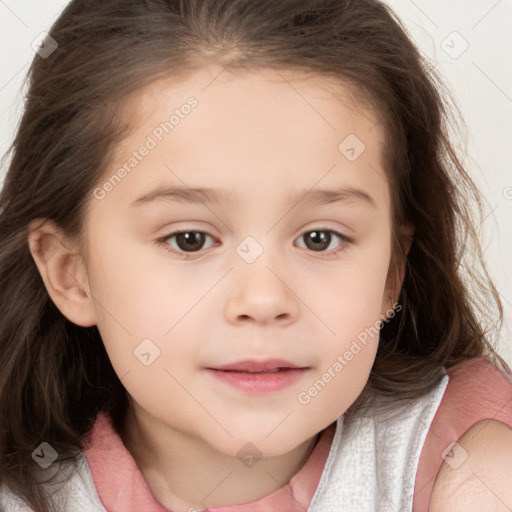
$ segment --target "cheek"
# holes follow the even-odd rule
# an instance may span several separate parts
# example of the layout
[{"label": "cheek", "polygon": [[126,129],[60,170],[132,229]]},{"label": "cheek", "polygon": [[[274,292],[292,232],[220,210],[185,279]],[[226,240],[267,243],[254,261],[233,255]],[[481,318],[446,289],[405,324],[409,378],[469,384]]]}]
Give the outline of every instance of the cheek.
[{"label": "cheek", "polygon": [[339,334],[330,341],[326,338],[318,344],[317,351],[319,358],[318,364],[309,381],[300,390],[297,395],[297,402],[305,415],[305,419],[313,424],[316,418],[322,418],[326,426],[346,411],[355,401],[364,389],[370,374],[378,347],[379,331],[377,323],[364,325],[365,320],[362,314],[359,318],[349,317],[347,321],[339,325]]},{"label": "cheek", "polygon": [[[331,420],[343,413],[357,398],[363,390],[370,374],[378,346],[380,331],[382,300],[385,290],[388,265],[388,258],[375,258],[373,252],[369,251],[341,271],[333,274],[325,284],[324,293],[320,293],[320,288],[316,288],[319,295],[317,301],[319,316],[323,321],[326,335],[317,338],[317,348],[319,356],[319,364],[307,387],[303,388],[297,397],[298,402],[313,417],[324,414]],[[379,248],[382,253],[386,254],[386,247],[384,241]]]},{"label": "cheek", "polygon": [[371,253],[368,258],[362,253],[360,257],[356,258],[347,266],[340,265],[340,269],[326,277],[322,286],[316,288],[319,316],[324,319],[334,333],[332,337],[340,337],[344,340],[355,337],[360,331],[379,323],[383,297],[386,293],[386,287],[387,273],[389,264],[387,258],[376,260]]},{"label": "cheek", "polygon": [[[109,248],[105,250],[96,249],[95,255],[89,270],[91,289],[97,316],[100,324],[107,328],[111,323],[115,330],[120,330],[129,335],[138,338],[154,335],[161,335],[173,325],[174,319],[179,313],[183,314],[183,295],[188,288],[182,288],[173,276],[156,266],[147,251],[143,251],[136,245],[122,240],[118,243],[104,246]],[[98,240],[98,248],[102,246]]]},{"label": "cheek", "polygon": [[[297,395],[297,406],[305,421],[313,424],[319,420],[314,418],[322,418],[323,426],[326,426],[334,421],[354,403],[363,390],[368,380],[375,356],[376,350],[376,344],[370,344],[364,345],[360,344],[351,346],[332,357],[328,362]],[[346,357],[350,353],[350,357]]]},{"label": "cheek", "polygon": [[[148,254],[135,247],[118,244],[109,251],[98,252],[90,271],[90,280],[97,318],[97,325],[112,365],[129,392],[143,393],[160,385],[169,386],[169,377],[164,369],[180,370],[193,360],[195,347],[190,338],[197,328],[199,307],[193,307],[205,292],[205,284],[192,279],[184,273],[170,273],[149,260]],[[124,376],[130,379],[125,382]]]}]

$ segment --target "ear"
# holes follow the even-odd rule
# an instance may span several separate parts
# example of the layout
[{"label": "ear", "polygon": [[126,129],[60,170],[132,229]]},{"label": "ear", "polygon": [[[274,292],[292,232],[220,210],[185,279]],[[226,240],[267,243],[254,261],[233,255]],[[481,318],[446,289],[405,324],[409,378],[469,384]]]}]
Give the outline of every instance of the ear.
[{"label": "ear", "polygon": [[28,224],[28,243],[31,254],[37,266],[49,295],[56,306],[68,320],[79,326],[88,327],[96,324],[93,304],[93,300],[88,281],[86,268],[76,244],[67,238],[59,227],[52,221],[43,219],[37,219]]},{"label": "ear", "polygon": [[414,235],[414,226],[410,223],[401,227],[395,239],[396,241],[397,249],[391,258],[383,297],[381,313],[383,318],[388,318],[398,300],[405,276],[405,268],[407,260],[407,256],[411,247]]}]

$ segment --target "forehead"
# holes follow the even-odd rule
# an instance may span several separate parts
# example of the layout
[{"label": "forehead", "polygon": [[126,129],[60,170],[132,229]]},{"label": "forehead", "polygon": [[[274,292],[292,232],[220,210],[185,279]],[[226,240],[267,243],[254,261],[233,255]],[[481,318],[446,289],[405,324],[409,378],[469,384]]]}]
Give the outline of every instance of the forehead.
[{"label": "forehead", "polygon": [[[347,181],[349,185],[365,187],[385,205],[388,193],[382,157],[383,136],[376,112],[360,101],[364,98],[341,81],[333,78],[297,71],[270,69],[243,71],[210,66],[188,75],[158,79],[123,103],[121,115],[131,128],[131,133],[119,144],[109,173],[126,163],[135,150],[151,140],[152,149],[136,166],[111,195],[126,203],[135,200],[134,194],[156,183],[230,189],[234,199],[257,195],[270,200],[270,191],[282,190],[288,198],[292,188],[303,189],[314,187],[321,180],[323,185],[335,185]],[[191,97],[196,105],[191,108]]]},{"label": "forehead", "polygon": [[[352,84],[338,78],[305,71],[269,68],[246,70],[232,70],[228,67],[211,65],[189,73],[157,79],[141,90],[136,91],[123,102],[121,109],[123,120],[131,126],[133,136],[139,130],[148,128],[148,122],[165,118],[165,108],[173,105],[177,108],[193,95],[201,104],[201,109],[196,109],[196,113],[200,110],[205,115],[220,114],[222,118],[237,117],[241,122],[241,116],[252,111],[266,114],[269,123],[284,112],[289,118],[299,114],[304,122],[322,121],[323,127],[337,130],[340,126],[337,117],[340,109],[354,120],[363,117],[373,127],[378,125],[379,116],[369,95]],[[332,112],[334,103],[337,111]]]}]

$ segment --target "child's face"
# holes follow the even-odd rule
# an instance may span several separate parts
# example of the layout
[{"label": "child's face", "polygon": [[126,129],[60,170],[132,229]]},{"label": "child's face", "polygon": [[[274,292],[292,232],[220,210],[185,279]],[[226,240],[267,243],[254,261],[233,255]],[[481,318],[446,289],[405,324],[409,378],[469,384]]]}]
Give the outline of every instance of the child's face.
[{"label": "child's face", "polygon": [[[188,435],[225,454],[234,455],[249,441],[266,457],[286,453],[330,424],[355,401],[368,379],[377,348],[380,315],[389,315],[392,302],[386,287],[391,254],[390,192],[383,167],[381,129],[374,114],[351,107],[328,92],[334,90],[324,79],[306,81],[298,75],[268,71],[234,74],[214,68],[195,74],[182,83],[154,82],[133,106],[142,109],[134,133],[122,143],[114,163],[90,201],[85,232],[88,244],[87,271],[94,315],[113,366],[133,400],[137,414],[164,428],[168,435]],[[284,360],[303,369],[258,375],[250,385],[247,374],[207,370],[242,360]],[[151,200],[138,200],[160,188],[215,189],[220,201],[188,201],[160,194]],[[323,190],[343,192],[339,201],[295,202],[296,195]],[[178,236],[156,243],[178,229],[193,232],[188,238]],[[352,241],[342,241],[330,229]],[[172,125],[162,128],[173,114]],[[126,163],[125,172],[117,172]]]}]

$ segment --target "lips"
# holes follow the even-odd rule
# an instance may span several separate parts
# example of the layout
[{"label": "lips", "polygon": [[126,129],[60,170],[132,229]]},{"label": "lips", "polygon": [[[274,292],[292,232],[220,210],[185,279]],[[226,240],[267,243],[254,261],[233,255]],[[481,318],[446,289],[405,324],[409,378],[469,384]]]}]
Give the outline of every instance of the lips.
[{"label": "lips", "polygon": [[277,359],[270,359],[261,361],[253,360],[246,360],[237,362],[209,368],[211,370],[253,373],[276,373],[282,370],[296,369],[305,368],[285,360]]},{"label": "lips", "polygon": [[308,373],[309,367],[302,367],[288,361],[279,359],[269,359],[265,360],[246,360],[214,367],[205,368],[206,373],[214,382],[218,382],[223,386],[227,386],[232,389],[235,389],[237,393],[242,392],[245,394],[260,395],[277,392],[291,386]]}]

